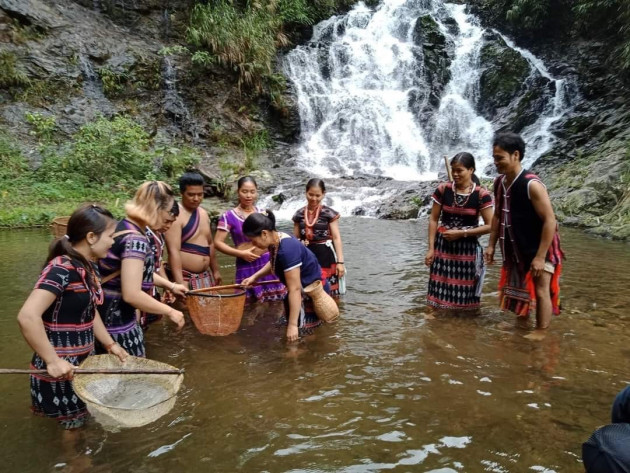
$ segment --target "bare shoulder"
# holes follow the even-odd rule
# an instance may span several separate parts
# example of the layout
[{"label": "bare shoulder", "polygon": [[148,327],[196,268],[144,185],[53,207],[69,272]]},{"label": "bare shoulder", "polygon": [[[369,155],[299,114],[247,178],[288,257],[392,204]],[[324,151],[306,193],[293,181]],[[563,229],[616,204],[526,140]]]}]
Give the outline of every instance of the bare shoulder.
[{"label": "bare shoulder", "polygon": [[528,187],[529,194],[531,199],[537,198],[539,199],[547,197],[548,199],[548,195],[546,187],[540,180],[533,180],[529,182]]}]

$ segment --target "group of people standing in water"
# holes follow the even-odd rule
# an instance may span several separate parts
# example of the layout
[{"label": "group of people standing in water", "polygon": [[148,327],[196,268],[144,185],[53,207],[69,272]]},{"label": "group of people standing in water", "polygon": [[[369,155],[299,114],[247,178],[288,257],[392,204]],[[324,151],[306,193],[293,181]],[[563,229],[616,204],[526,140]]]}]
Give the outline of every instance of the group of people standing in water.
[{"label": "group of people standing in water", "polygon": [[[246,175],[237,182],[238,205],[221,215],[213,238],[208,212],[201,207],[204,181],[201,175],[190,172],[180,178],[180,203],[169,185],[160,181],[144,182],[125,206],[125,217],[117,222],[108,210],[94,204],[82,205],[69,218],[66,234],[52,243],[43,269],[34,289],[18,314],[18,323],[25,338],[34,351],[31,369],[46,369],[47,374],[31,374],[32,409],[35,413],[57,419],[67,430],[81,426],[87,415],[86,405],[74,393],[71,382],[74,370],[85,358],[96,353],[111,353],[123,361],[130,355],[146,357],[144,334],[152,322],[166,315],[179,329],[185,324],[184,314],[173,303],[186,297],[187,291],[221,285],[222,279],[216,256],[216,250],[236,258],[235,282],[245,287],[248,302],[285,301],[284,319],[287,339],[292,342],[312,331],[320,322],[302,288],[321,280],[325,291],[339,295],[344,275],[343,248],[338,226],[339,213],[322,204],[326,185],[319,179],[311,179],[306,186],[307,204],[294,215],[294,236],[277,231],[274,214],[256,207],[258,191],[255,179]],[[167,264],[163,259],[165,247],[168,253]],[[229,233],[234,247],[226,242]],[[264,285],[254,284],[262,281],[272,282]]]},{"label": "group of people standing in water", "polygon": [[[111,353],[123,361],[130,355],[146,357],[144,335],[151,322],[166,315],[179,329],[184,325],[184,315],[173,302],[184,299],[189,290],[221,285],[222,278],[215,251],[236,257],[235,283],[245,287],[248,302],[283,301],[287,341],[292,342],[313,332],[321,323],[303,289],[320,280],[325,291],[334,296],[345,293],[345,264],[338,212],[323,204],[327,188],[321,179],[311,179],[306,186],[306,205],[293,215],[293,235],[277,230],[274,213],[257,207],[258,189],[255,179],[247,175],[237,181],[238,205],[221,215],[213,237],[208,213],[202,207],[204,179],[197,173],[185,173],[179,181],[180,203],[169,185],[158,180],[143,183],[125,208],[125,217],[117,222],[105,208],[86,204],[75,211],[68,222],[66,234],[52,243],[43,272],[17,317],[24,337],[33,349],[32,368],[47,369],[47,375],[31,375],[31,393],[34,412],[57,419],[67,428],[79,426],[87,413],[84,403],[72,392],[71,380],[74,368],[92,353]],[[543,331],[558,308],[558,280],[562,259],[553,212],[545,188],[535,175],[521,168],[525,145],[519,135],[505,134],[494,137],[493,157],[500,176],[494,181],[494,198],[476,179],[474,156],[460,152],[451,161],[453,181],[440,184],[435,191],[429,225],[428,250],[424,261],[430,268],[427,303],[436,309],[478,310],[486,263],[493,261],[495,243],[500,240],[504,261],[501,279],[501,306],[526,316],[536,300],[537,327]],[[477,237],[490,232],[490,245],[482,252]],[[165,247],[169,261],[162,261]],[[226,242],[229,233],[233,246]]]}]

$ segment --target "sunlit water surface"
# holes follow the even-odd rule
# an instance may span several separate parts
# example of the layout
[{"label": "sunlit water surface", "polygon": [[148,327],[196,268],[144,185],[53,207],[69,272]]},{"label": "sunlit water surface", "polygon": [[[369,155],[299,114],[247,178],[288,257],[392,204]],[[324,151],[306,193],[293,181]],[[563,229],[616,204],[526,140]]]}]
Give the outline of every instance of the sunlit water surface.
[{"label": "sunlit water surface", "polygon": [[[240,332],[222,339],[199,335],[190,322],[180,334],[168,323],[154,325],[146,335],[149,356],[187,370],[175,408],[167,415],[146,427],[110,433],[93,422],[70,443],[54,421],[31,416],[28,377],[9,375],[0,376],[0,453],[3,471],[29,472],[56,471],[141,471],[145,472],[196,471],[328,471],[351,472],[402,471],[441,472],[581,472],[580,448],[595,427],[608,422],[614,394],[630,382],[628,312],[630,301],[630,245],[592,238],[574,230],[562,229],[563,243],[568,256],[563,283],[563,314],[555,319],[545,341],[535,343],[522,337],[529,329],[517,325],[513,316],[496,310],[497,267],[491,268],[484,295],[481,317],[449,317],[425,321],[423,315],[428,272],[422,263],[426,249],[426,222],[345,218],[340,222],[348,270],[348,293],[343,300],[341,322],[318,329],[316,337],[290,350],[282,339],[283,330],[274,325],[275,308],[259,314],[246,313]],[[32,352],[20,336],[15,316],[38,276],[50,237],[45,230],[0,232],[0,358],[2,367],[27,367]],[[221,258],[226,280],[233,278],[233,259]]]}]

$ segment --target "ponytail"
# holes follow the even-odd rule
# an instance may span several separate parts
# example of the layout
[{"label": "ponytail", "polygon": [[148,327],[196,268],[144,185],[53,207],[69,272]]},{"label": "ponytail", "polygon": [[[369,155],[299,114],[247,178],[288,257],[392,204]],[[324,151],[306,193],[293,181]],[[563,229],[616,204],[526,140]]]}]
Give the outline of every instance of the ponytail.
[{"label": "ponytail", "polygon": [[92,269],[91,263],[73,247],[73,243],[75,244],[84,240],[90,232],[100,236],[114,219],[112,214],[107,210],[102,207],[91,204],[84,204],[73,212],[67,224],[67,233],[60,238],[53,241],[50,246],[45,266],[53,259],[60,256],[67,256],[76,261],[89,273]]},{"label": "ponytail", "polygon": [[259,213],[254,213],[248,216],[244,222],[242,227],[244,235],[248,237],[256,237],[261,235],[262,231],[266,230],[269,231],[276,231],[276,221],[275,216],[271,210],[266,210]]}]

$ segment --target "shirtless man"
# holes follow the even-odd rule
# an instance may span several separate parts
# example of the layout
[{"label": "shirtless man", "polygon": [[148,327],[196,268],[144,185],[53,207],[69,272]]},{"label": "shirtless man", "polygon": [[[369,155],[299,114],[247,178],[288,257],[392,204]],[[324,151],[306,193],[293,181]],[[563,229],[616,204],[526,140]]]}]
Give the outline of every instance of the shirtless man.
[{"label": "shirtless man", "polygon": [[208,213],[200,205],[203,199],[203,177],[196,173],[185,173],[180,177],[179,184],[181,194],[180,213],[170,229],[165,233],[165,237],[168,254],[168,268],[175,283],[187,285],[191,289],[196,289],[220,285],[222,280],[216,258]]}]

